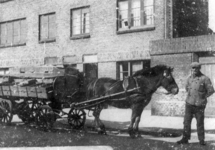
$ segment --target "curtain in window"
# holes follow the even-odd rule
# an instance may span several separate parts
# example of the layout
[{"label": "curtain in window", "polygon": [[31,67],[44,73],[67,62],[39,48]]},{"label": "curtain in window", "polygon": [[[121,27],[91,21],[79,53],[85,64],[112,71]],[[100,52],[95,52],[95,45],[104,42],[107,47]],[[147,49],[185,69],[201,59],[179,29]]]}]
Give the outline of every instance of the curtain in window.
[{"label": "curtain in window", "polygon": [[144,0],[144,24],[148,25],[153,24],[154,24],[154,8],[153,4],[154,0]]},{"label": "curtain in window", "polygon": [[83,9],[82,10],[82,16],[81,19],[82,17],[81,23],[82,21],[82,28],[81,26],[82,30],[82,33],[89,33],[89,9],[87,8]]},{"label": "curtain in window", "polygon": [[141,11],[141,3],[140,2],[142,1],[138,0],[134,0],[132,1],[131,14],[131,26],[140,26],[141,24],[141,19],[140,21],[141,17],[140,13]]},{"label": "curtain in window", "polygon": [[73,29],[72,27],[73,31],[72,29],[73,32],[71,33],[76,34],[80,34],[80,28],[81,22],[80,18],[82,18],[80,16],[81,10],[74,10],[72,16],[73,18],[72,22],[73,20],[72,24],[73,22]]},{"label": "curtain in window", "polygon": [[84,9],[72,10],[72,34],[75,35],[89,33],[90,31],[90,26],[89,19],[90,15],[89,12],[89,8],[82,8]]},{"label": "curtain in window", "polygon": [[123,28],[128,28],[128,1],[122,1],[120,2],[119,3],[119,18],[118,18],[120,23],[120,27]]}]

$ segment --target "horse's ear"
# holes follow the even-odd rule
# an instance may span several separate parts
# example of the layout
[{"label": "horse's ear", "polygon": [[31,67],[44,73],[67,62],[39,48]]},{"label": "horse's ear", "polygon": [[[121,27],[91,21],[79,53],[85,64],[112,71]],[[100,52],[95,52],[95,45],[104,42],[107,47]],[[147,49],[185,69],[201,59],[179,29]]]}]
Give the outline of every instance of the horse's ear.
[{"label": "horse's ear", "polygon": [[170,67],[170,71],[173,72],[174,68],[172,67]]}]

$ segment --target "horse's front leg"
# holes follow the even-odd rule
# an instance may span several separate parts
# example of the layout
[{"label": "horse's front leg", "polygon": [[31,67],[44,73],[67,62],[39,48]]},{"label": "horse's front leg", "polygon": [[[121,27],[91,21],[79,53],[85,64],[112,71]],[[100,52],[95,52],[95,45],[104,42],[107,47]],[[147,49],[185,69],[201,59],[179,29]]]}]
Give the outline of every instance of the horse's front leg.
[{"label": "horse's front leg", "polygon": [[100,119],[99,116],[100,118],[100,114],[102,110],[102,107],[101,106],[97,106],[95,109],[94,113],[93,111],[93,116],[95,117],[94,124],[95,122],[95,127],[99,134],[103,134],[107,135],[106,130],[104,125]]},{"label": "horse's front leg", "polygon": [[134,130],[137,135],[138,138],[142,137],[140,132],[139,131],[139,125],[141,117],[142,116],[137,116],[139,117],[136,117],[134,125]]},{"label": "horse's front leg", "polygon": [[[135,116],[134,117],[132,112],[131,121],[130,121],[130,124],[128,128],[128,132],[131,138],[135,138],[135,132],[134,132],[134,129],[133,129],[134,123],[135,123]],[[133,111],[132,111],[133,112]]]},{"label": "horse's front leg", "polygon": [[133,133],[134,131],[134,136],[138,135],[137,136],[137,137],[141,137],[141,133],[139,131],[139,124],[141,119],[141,115],[145,106],[144,103],[135,103],[137,104],[133,104],[132,115],[134,119],[133,130],[134,130]]}]

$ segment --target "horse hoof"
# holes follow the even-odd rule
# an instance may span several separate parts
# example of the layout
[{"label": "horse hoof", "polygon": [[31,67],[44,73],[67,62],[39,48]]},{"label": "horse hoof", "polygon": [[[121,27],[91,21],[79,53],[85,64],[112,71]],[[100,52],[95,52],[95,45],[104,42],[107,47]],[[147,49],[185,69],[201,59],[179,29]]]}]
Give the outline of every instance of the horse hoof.
[{"label": "horse hoof", "polygon": [[133,134],[129,134],[132,139],[136,138],[137,137]]},{"label": "horse hoof", "polygon": [[137,138],[142,138],[142,136],[143,135],[139,134],[138,133]]}]

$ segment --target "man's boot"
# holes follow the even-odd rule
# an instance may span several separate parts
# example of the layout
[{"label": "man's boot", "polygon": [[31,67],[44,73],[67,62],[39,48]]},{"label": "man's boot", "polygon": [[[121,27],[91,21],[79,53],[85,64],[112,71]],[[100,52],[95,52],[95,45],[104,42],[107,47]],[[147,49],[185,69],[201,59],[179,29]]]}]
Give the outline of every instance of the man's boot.
[{"label": "man's boot", "polygon": [[188,140],[189,139],[183,138],[175,143],[180,144],[188,144],[189,143]]}]

